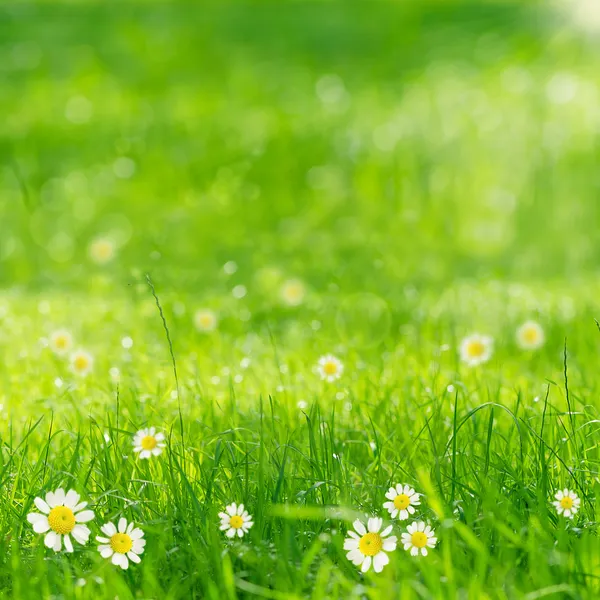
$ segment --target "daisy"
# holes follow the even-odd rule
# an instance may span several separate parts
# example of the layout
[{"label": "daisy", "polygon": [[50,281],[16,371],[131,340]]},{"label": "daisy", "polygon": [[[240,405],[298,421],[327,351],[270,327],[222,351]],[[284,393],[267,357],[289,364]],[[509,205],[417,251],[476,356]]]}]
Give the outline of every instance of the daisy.
[{"label": "daisy", "polygon": [[348,531],[348,536],[344,542],[344,549],[349,551],[346,556],[355,566],[361,565],[362,573],[367,572],[372,565],[376,573],[381,572],[384,566],[390,562],[386,553],[396,550],[397,540],[396,536],[390,536],[392,524],[380,532],[383,522],[382,518],[368,518],[366,529],[361,520],[357,519],[353,524],[355,531]]},{"label": "daisy", "polygon": [[124,569],[128,568],[130,560],[137,564],[141,562],[139,555],[143,553],[146,542],[143,538],[144,534],[142,530],[134,527],[133,521],[128,524],[126,518],[121,518],[118,523],[118,528],[111,522],[102,526],[101,531],[108,537],[97,536],[96,539],[99,543],[98,550],[103,558],[108,558],[112,557],[112,563]]},{"label": "daisy", "polygon": [[303,303],[306,293],[306,289],[302,281],[294,278],[283,283],[281,290],[281,300],[290,306],[297,306]]},{"label": "daisy", "polygon": [[236,536],[243,537],[253,525],[252,516],[245,510],[243,504],[237,505],[233,503],[225,508],[225,512],[220,512],[219,516],[221,520],[220,527],[220,531],[225,531],[227,537],[232,538]]},{"label": "daisy", "polygon": [[527,321],[517,329],[516,336],[517,345],[525,350],[534,350],[539,348],[545,343],[545,336],[543,328],[537,323],[533,321]]},{"label": "daisy", "polygon": [[28,513],[27,518],[36,533],[46,533],[44,540],[45,546],[57,552],[61,550],[63,538],[65,551],[74,552],[70,534],[79,544],[86,545],[90,534],[89,528],[81,523],[90,522],[94,517],[93,510],[84,510],[88,502],[79,502],[81,496],[71,489],[65,494],[64,489],[60,488],[53,492],[48,492],[44,499],[36,496],[34,503],[41,513]]},{"label": "daisy", "polygon": [[332,382],[340,378],[343,372],[344,366],[338,358],[330,354],[320,357],[317,366],[317,371],[322,380]]},{"label": "daisy", "polygon": [[217,326],[218,322],[217,316],[213,311],[206,309],[200,309],[195,312],[194,317],[194,323],[197,330],[201,332],[210,332],[215,330]]},{"label": "daisy", "polygon": [[437,542],[437,538],[435,537],[435,533],[430,526],[421,521],[415,521],[407,527],[407,533],[402,533],[401,540],[405,550],[410,551],[411,556],[418,556],[419,552],[425,557],[428,553],[427,548],[434,548]]},{"label": "daisy", "polygon": [[397,515],[400,520],[406,520],[411,515],[416,512],[414,506],[420,505],[419,495],[414,489],[407,485],[398,484],[394,487],[391,487],[385,496],[391,501],[383,503],[383,507],[389,511],[391,518],[396,518]]},{"label": "daisy", "polygon": [[68,331],[64,330],[57,330],[50,335],[49,345],[51,349],[55,354],[59,355],[63,355],[70,351],[73,344],[73,340],[72,336]]},{"label": "daisy", "polygon": [[578,511],[580,507],[580,499],[576,494],[576,493],[566,488],[564,490],[560,490],[555,494],[556,501],[553,502],[558,514],[571,519]]},{"label": "daisy", "polygon": [[493,349],[493,341],[491,337],[485,336],[478,334],[472,334],[464,339],[461,343],[460,350],[461,359],[470,366],[475,366],[487,362],[491,357]]},{"label": "daisy", "polygon": [[98,237],[91,242],[88,249],[88,254],[92,261],[100,265],[110,262],[114,257],[116,253],[116,248],[115,244],[111,239],[104,237]]},{"label": "daisy", "polygon": [[87,376],[91,371],[93,367],[93,358],[91,354],[86,351],[82,350],[78,350],[71,355],[70,360],[71,368],[73,372],[81,376]]},{"label": "daisy", "polygon": [[156,430],[153,426],[145,429],[139,430],[135,435],[133,440],[134,452],[139,453],[139,457],[142,459],[150,458],[152,455],[156,456],[160,455],[166,446],[164,434],[160,432],[156,434]]}]

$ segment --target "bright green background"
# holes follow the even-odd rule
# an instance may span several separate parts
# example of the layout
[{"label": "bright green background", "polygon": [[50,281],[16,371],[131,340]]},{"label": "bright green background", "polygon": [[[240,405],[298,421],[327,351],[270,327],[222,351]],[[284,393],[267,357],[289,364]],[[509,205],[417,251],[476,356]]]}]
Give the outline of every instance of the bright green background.
[{"label": "bright green background", "polygon": [[[1,438],[0,593],[9,598],[397,598],[596,598],[600,573],[596,538],[598,379],[598,312],[600,72],[599,34],[574,27],[568,14],[527,3],[376,3],[333,4],[10,4],[0,7],[0,286],[0,434]],[[51,555],[25,521],[34,497],[62,485],[75,488],[94,504],[99,523],[123,514],[141,524],[149,540],[143,563],[123,574],[100,558],[91,545],[72,556]],[[437,529],[440,545],[427,559],[413,560],[400,548],[382,574],[361,578],[341,550],[348,523],[331,507],[379,514],[390,483],[408,482],[426,494],[423,516]],[[49,333],[64,326],[95,356],[94,373],[81,381],[44,346]],[[218,530],[218,512],[231,501],[244,501],[257,522],[245,544],[228,545]],[[146,423],[172,432],[170,450],[149,464],[134,460],[130,436]],[[474,370],[459,364],[456,347],[471,330],[495,336],[494,360]],[[583,498],[582,511],[567,528],[548,503],[557,487],[570,486]],[[545,327],[548,344],[537,353],[523,353],[514,344],[515,327],[533,317]],[[320,354],[340,355],[346,369],[341,382],[325,386],[312,371]],[[118,241],[117,259],[102,267],[89,259],[87,246],[99,235]],[[177,400],[168,344],[145,274],[151,273],[170,330],[180,383]],[[308,296],[299,308],[281,303],[281,284],[292,277],[304,280]],[[210,335],[196,333],[191,316],[199,306],[217,311],[220,327]],[[563,369],[565,338],[568,346],[569,416]],[[111,366],[121,369],[120,394],[108,374]],[[121,347],[125,335],[135,340],[131,351]],[[237,299],[231,291],[243,284],[247,294]],[[233,260],[238,270],[230,275],[222,267]],[[374,320],[366,307],[384,307]]]}]

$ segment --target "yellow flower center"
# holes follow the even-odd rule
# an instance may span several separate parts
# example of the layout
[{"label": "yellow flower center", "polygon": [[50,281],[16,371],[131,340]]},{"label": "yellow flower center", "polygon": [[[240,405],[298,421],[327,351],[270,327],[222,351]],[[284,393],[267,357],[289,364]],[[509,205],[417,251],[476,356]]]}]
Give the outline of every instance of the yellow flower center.
[{"label": "yellow flower center", "polygon": [[74,366],[76,370],[81,371],[85,370],[89,365],[89,361],[87,357],[84,355],[77,355],[74,360]]},{"label": "yellow flower center", "polygon": [[397,495],[393,502],[396,509],[400,510],[404,510],[405,509],[410,505],[410,501],[409,497],[405,494],[400,494],[398,495]]},{"label": "yellow flower center", "polygon": [[337,373],[338,369],[338,367],[336,363],[332,361],[327,361],[323,366],[324,373],[328,375],[333,375]]},{"label": "yellow flower center", "polygon": [[536,328],[534,327],[528,327],[524,329],[523,334],[523,338],[526,342],[530,343],[534,343],[538,341],[538,332]]},{"label": "yellow flower center", "polygon": [[467,348],[467,352],[470,356],[475,358],[480,357],[484,354],[485,350],[485,345],[480,341],[473,341],[468,344]]},{"label": "yellow flower center", "polygon": [[153,436],[148,435],[148,436],[143,437],[141,441],[141,447],[145,450],[153,450],[157,445],[157,441],[155,437]]},{"label": "yellow flower center", "polygon": [[72,510],[65,506],[57,506],[51,510],[48,516],[48,522],[51,529],[55,532],[63,535],[68,534],[75,528],[75,516]]},{"label": "yellow flower center", "polygon": [[375,556],[382,550],[383,546],[383,541],[381,537],[378,533],[367,533],[360,539],[359,544],[359,549],[361,553],[365,556]]},{"label": "yellow flower center", "polygon": [[412,545],[418,548],[422,548],[426,546],[428,538],[425,533],[418,531],[413,533],[411,537],[411,541]]},{"label": "yellow flower center", "polygon": [[243,520],[241,516],[235,515],[230,518],[230,526],[235,529],[237,529],[241,528],[243,524]]},{"label": "yellow flower center", "polygon": [[114,552],[118,553],[125,554],[131,550],[133,544],[132,539],[128,534],[124,533],[115,533],[110,539],[110,545]]},{"label": "yellow flower center", "polygon": [[568,496],[565,496],[561,499],[560,504],[563,509],[567,510],[572,508],[574,503],[572,498]]},{"label": "yellow flower center", "polygon": [[68,345],[68,341],[66,336],[62,335],[55,337],[55,346],[59,349],[65,349]]}]

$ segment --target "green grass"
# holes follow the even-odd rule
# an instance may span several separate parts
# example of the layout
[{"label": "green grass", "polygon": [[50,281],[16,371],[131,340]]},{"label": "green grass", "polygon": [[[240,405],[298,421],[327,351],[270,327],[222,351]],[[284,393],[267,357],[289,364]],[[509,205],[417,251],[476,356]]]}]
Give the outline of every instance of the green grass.
[{"label": "green grass", "polygon": [[[600,560],[597,547],[599,348],[599,174],[598,47],[561,16],[526,3],[379,3],[192,6],[43,3],[0,6],[0,221],[0,597],[20,599],[236,599],[592,599],[600,596]],[[385,492],[394,483],[409,483],[424,495],[419,515],[434,526],[440,543],[428,556],[414,559],[399,546],[382,573],[362,575],[346,558],[342,541],[356,516],[384,515]],[[48,550],[26,519],[35,498],[61,486],[77,490],[96,512],[90,543],[69,555]],[[136,521],[148,539],[142,562],[123,572],[99,556],[94,540],[102,523],[124,517]],[[63,327],[95,358],[93,373],[81,379],[46,346],[51,333]],[[218,513],[230,502],[244,502],[256,524],[242,541],[230,542],[219,530]],[[474,369],[459,362],[460,339],[475,330],[495,338],[493,360]],[[135,431],[153,425],[168,434],[163,455],[141,462],[131,447]],[[534,353],[515,344],[515,328],[530,318],[543,324],[547,343]],[[557,488],[575,489],[583,503],[572,522],[558,517],[550,503]],[[327,353],[337,354],[346,366],[341,380],[328,385],[313,371],[318,358]],[[107,235],[118,244],[115,260],[100,266],[88,257],[89,243]],[[298,278],[307,286],[304,302],[292,308],[280,299],[283,282]],[[219,327],[209,334],[196,331],[192,315],[201,307],[218,313]],[[398,538],[407,523],[393,523]]]}]

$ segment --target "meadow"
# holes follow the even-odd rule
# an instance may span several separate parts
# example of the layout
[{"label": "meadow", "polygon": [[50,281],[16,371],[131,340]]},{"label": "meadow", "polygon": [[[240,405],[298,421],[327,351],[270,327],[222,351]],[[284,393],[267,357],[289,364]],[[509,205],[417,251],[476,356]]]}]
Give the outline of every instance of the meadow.
[{"label": "meadow", "polygon": [[415,3],[168,4],[12,3],[0,6],[0,223],[0,599],[351,599],[586,600],[600,597],[599,480],[600,220],[600,105],[598,33],[591,18],[540,3],[446,2]]}]

